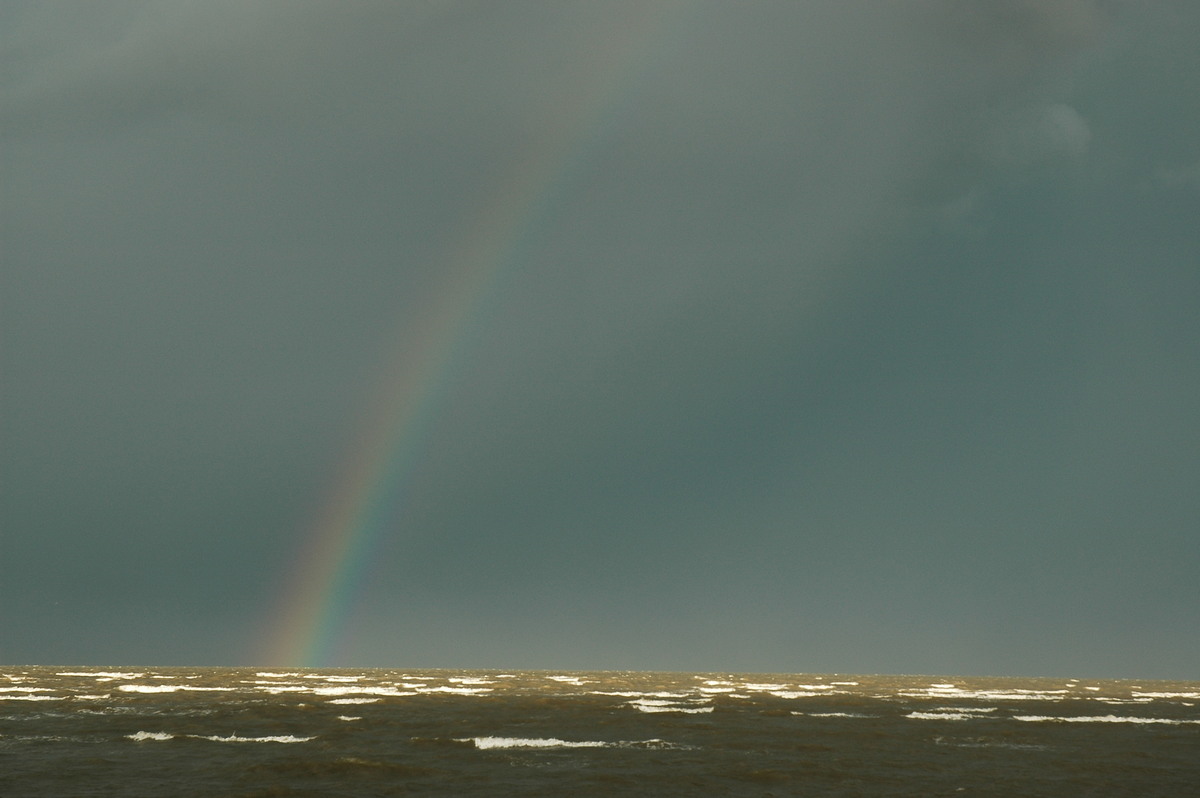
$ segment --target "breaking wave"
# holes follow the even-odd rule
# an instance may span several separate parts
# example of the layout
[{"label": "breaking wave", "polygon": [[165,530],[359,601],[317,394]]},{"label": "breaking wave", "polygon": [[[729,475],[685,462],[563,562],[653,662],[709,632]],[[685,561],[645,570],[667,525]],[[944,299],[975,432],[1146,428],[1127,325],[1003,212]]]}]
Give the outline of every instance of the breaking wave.
[{"label": "breaking wave", "polygon": [[545,749],[568,748],[624,748],[675,749],[688,747],[658,739],[634,741],[601,741],[585,740],[575,741],[553,738],[473,737],[475,738],[456,738],[456,742],[471,742],[477,748],[482,750],[495,749]]},{"label": "breaking wave", "polygon": [[145,741],[164,741],[188,738],[230,743],[244,742],[273,743],[298,743],[307,742],[317,738],[313,736],[277,735],[255,737],[248,737],[236,735],[214,735],[176,734],[161,732],[138,731],[124,736],[128,739],[140,742]]}]

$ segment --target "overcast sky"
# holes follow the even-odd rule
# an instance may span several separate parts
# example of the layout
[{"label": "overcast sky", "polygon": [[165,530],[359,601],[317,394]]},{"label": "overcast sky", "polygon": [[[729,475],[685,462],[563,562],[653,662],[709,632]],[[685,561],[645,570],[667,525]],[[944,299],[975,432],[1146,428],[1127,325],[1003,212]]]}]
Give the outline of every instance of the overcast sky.
[{"label": "overcast sky", "polygon": [[441,1],[329,0],[0,0],[0,125],[3,133],[0,370],[0,662],[40,664],[261,664],[304,543],[335,493],[387,382],[418,367],[420,314],[444,301],[488,212],[512,221],[454,335],[394,490],[329,665],[929,673],[1200,678],[1200,6],[1192,0]]}]

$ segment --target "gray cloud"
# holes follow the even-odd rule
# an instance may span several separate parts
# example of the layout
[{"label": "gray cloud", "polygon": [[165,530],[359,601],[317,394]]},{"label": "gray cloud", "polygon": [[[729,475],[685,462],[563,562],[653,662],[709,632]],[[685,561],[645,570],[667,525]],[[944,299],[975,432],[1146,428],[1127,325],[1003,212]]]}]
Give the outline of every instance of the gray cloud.
[{"label": "gray cloud", "polygon": [[[910,2],[9,3],[1,12],[5,203],[3,473],[6,552],[0,658],[29,661],[235,661],[258,657],[280,587],[386,375],[405,372],[427,341],[405,337],[449,280],[485,208],[527,202],[491,286],[458,341],[408,475],[381,511],[387,522],[346,627],[342,662],[438,665],[1183,674],[1198,652],[1179,630],[1194,618],[1194,450],[1196,243],[1189,165],[1197,162],[1192,104],[1177,102],[1200,68],[1180,33],[1196,11],[1178,2],[1141,13],[1111,2]],[[505,193],[506,176],[563,142],[571,145],[534,199]]]},{"label": "gray cloud", "polygon": [[1025,167],[1059,159],[1076,160],[1086,156],[1092,134],[1087,123],[1075,109],[1063,104],[1053,104],[1029,110],[1020,121],[1001,131],[985,148],[988,157],[1004,166]]}]

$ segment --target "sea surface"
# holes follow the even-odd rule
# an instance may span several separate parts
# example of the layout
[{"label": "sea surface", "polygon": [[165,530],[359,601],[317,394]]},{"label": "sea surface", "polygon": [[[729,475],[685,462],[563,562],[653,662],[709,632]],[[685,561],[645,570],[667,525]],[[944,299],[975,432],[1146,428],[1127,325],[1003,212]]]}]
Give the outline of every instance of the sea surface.
[{"label": "sea surface", "polygon": [[0,796],[509,796],[1172,796],[1200,796],[1200,682],[704,673],[391,670],[131,669],[0,667]]}]

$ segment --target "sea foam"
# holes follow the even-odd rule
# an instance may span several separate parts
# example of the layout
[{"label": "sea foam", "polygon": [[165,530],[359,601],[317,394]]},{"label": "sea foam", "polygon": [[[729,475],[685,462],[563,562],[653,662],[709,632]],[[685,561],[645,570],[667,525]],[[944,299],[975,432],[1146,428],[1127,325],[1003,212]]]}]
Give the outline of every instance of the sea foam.
[{"label": "sea foam", "polygon": [[202,687],[187,685],[168,684],[162,685],[150,685],[124,684],[117,687],[119,691],[139,693],[168,693],[180,691],[199,692],[230,692],[238,689],[231,687]]},{"label": "sea foam", "polygon": [[1016,720],[1030,722],[1061,722],[1084,723],[1121,723],[1144,724],[1183,725],[1190,724],[1200,724],[1200,720],[1151,718],[1109,715],[1103,716],[1041,716],[1028,715],[1024,716],[1012,716]]},{"label": "sea foam", "polygon": [[317,738],[314,736],[303,737],[291,735],[285,735],[254,737],[244,737],[236,735],[223,736],[215,735],[187,735],[199,739],[204,739],[216,742],[239,743],[245,742],[254,743],[301,743],[310,741]]},{"label": "sea foam", "polygon": [[180,738],[202,739],[216,742],[235,743],[245,742],[272,743],[300,743],[316,739],[315,735],[303,737],[291,735],[280,735],[257,737],[245,737],[234,734],[225,736],[219,735],[206,735],[188,734],[180,735],[164,732],[139,731],[132,734],[124,735],[128,739],[140,742],[145,741],[165,741]]},{"label": "sea foam", "polygon": [[675,749],[689,747],[657,739],[634,741],[572,741],[555,738],[519,738],[497,737],[477,737],[473,738],[455,738],[459,742],[471,742],[479,749],[511,749],[515,748],[528,749],[586,748],[671,748]]}]

